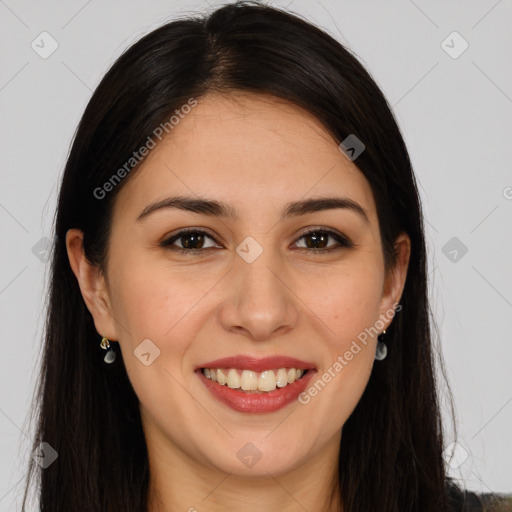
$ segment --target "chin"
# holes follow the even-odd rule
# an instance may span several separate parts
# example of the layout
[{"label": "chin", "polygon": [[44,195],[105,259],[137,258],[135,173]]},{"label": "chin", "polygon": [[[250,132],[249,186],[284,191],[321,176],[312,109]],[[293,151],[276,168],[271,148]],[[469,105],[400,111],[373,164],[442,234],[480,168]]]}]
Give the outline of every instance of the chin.
[{"label": "chin", "polygon": [[307,457],[303,439],[297,439],[290,442],[290,437],[285,438],[281,436],[274,435],[274,439],[267,438],[269,431],[263,433],[259,432],[253,436],[247,435],[237,437],[224,446],[222,453],[207,454],[208,462],[220,471],[242,477],[267,478],[270,474],[275,477],[289,472],[300,466]]}]

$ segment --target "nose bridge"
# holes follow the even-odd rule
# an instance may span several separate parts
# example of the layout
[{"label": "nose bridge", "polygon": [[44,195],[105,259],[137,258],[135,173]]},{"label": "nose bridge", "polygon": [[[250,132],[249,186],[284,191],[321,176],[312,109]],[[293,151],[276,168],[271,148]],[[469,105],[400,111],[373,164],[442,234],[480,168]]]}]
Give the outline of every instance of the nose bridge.
[{"label": "nose bridge", "polygon": [[243,283],[244,296],[255,298],[265,298],[267,302],[272,299],[276,299],[278,295],[282,294],[282,284],[276,277],[279,271],[280,266],[272,248],[267,247],[257,259],[250,263],[243,261],[239,261],[235,269],[240,279]]},{"label": "nose bridge", "polygon": [[232,275],[233,285],[230,291],[230,296],[223,313],[223,321],[225,328],[243,330],[255,340],[262,340],[270,338],[276,330],[284,330],[293,326],[297,318],[293,295],[283,282],[285,275],[278,252],[273,248],[270,235],[259,243],[249,237],[240,244],[237,249],[238,257],[235,261]]},{"label": "nose bridge", "polygon": [[283,297],[282,283],[277,279],[276,275],[281,267],[277,253],[272,246],[271,237],[268,237],[260,246],[260,250],[254,246],[254,242],[247,241],[245,247],[239,247],[239,253],[248,246],[251,259],[245,259],[243,254],[235,266],[235,271],[242,284],[241,286],[244,298],[254,302],[253,307],[264,309],[265,305],[269,305],[273,302],[282,302],[285,297]]}]

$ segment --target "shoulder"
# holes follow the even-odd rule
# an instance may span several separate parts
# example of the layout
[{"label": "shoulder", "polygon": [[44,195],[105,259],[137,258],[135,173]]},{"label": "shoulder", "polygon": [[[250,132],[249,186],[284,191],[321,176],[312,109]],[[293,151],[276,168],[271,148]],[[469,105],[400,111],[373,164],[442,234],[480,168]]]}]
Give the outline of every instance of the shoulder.
[{"label": "shoulder", "polygon": [[494,494],[478,494],[474,492],[462,489],[452,482],[447,485],[447,492],[450,512],[512,512],[512,499],[508,499],[507,497]]}]

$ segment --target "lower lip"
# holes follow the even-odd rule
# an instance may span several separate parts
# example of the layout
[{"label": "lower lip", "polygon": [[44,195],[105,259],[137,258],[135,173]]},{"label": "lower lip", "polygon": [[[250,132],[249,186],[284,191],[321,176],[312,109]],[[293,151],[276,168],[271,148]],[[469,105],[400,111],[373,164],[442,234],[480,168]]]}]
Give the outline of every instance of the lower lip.
[{"label": "lower lip", "polygon": [[247,392],[230,388],[226,385],[221,385],[205,377],[201,370],[197,371],[198,375],[209,390],[218,400],[239,412],[252,413],[268,413],[276,411],[297,400],[299,395],[305,390],[315,371],[310,369],[305,376],[298,380],[281,388],[277,388],[273,391],[269,392]]}]

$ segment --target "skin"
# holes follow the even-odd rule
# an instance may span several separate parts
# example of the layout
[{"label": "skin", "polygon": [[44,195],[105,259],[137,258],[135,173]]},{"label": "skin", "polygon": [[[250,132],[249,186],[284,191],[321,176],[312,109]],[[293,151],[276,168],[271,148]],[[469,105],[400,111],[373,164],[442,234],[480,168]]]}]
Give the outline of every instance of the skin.
[{"label": "skin", "polygon": [[[120,191],[114,206],[113,224],[105,276],[83,256],[81,231],[71,228],[66,238],[69,260],[99,335],[118,341],[128,374],[137,395],[149,453],[151,476],[148,511],[239,511],[339,510],[343,507],[337,497],[337,466],[342,427],[363,394],[374,364],[376,337],[370,337],[366,346],[306,405],[295,402],[271,414],[238,413],[215,399],[194,372],[196,366],[220,357],[243,354],[260,357],[281,354],[312,362],[321,376],[365,329],[372,326],[398,303],[402,294],[410,253],[410,240],[404,233],[397,238],[398,263],[386,276],[376,209],[370,186],[358,167],[341,153],[336,142],[317,120],[297,107],[266,95],[210,95],[200,98],[197,105],[151,153]],[[171,208],[160,209],[138,222],[137,217],[149,204],[177,194],[205,197],[228,203],[237,210],[238,218],[217,217]],[[281,219],[279,214],[287,203],[311,197],[345,196],[362,205],[369,221],[350,209],[332,209]],[[184,227],[204,228],[214,238],[205,238],[202,253],[182,255],[158,244]],[[310,237],[302,237],[307,227],[334,230],[358,245],[325,252],[305,252]],[[250,265],[237,254],[236,247],[250,235],[264,250]],[[144,339],[151,339],[161,354],[147,367],[132,353]],[[250,441],[263,457],[249,469],[235,454]],[[329,238],[316,247],[339,247],[337,240]],[[182,247],[190,238],[177,238],[173,246]],[[380,332],[393,321],[389,315]]]}]

